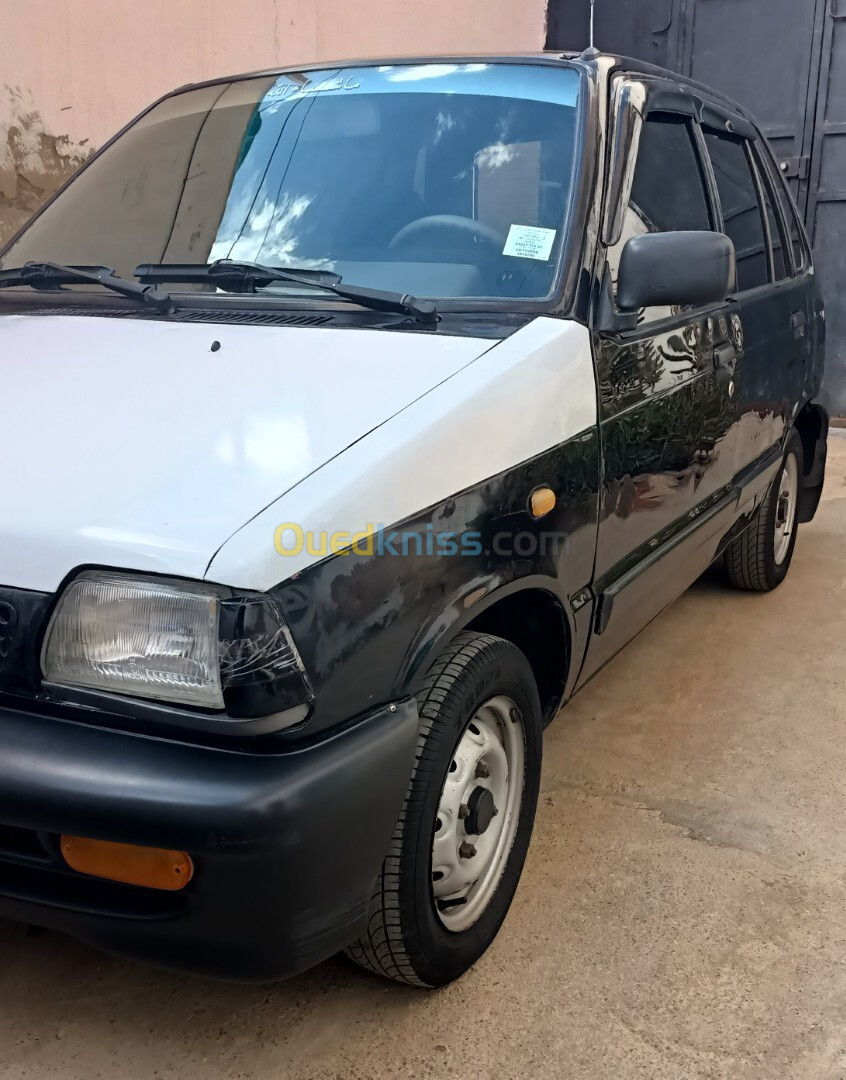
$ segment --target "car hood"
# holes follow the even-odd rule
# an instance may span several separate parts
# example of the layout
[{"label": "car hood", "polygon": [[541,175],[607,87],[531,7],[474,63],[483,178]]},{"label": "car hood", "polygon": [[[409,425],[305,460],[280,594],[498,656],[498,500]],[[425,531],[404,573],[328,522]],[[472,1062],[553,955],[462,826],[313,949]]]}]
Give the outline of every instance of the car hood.
[{"label": "car hood", "polygon": [[348,328],[203,324],[82,316],[0,316],[0,476],[3,508],[0,517],[0,584],[52,592],[75,567],[94,564],[201,578],[221,545],[245,523],[317,469],[490,348],[494,341],[434,333]]}]

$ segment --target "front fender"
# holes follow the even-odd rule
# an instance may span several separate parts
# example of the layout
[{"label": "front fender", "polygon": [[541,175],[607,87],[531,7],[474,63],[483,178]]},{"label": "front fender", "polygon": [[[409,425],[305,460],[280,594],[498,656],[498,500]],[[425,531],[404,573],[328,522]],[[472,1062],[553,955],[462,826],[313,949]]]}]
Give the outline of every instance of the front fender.
[{"label": "front fender", "polygon": [[[565,613],[577,660],[591,606],[584,602],[578,619],[572,615],[573,600],[586,595],[595,556],[599,473],[598,439],[595,429],[442,502],[390,531],[401,546],[397,555],[375,543],[371,551],[338,553],[272,590],[284,612],[315,691],[315,709],[309,725],[313,731],[337,724],[414,691],[436,656],[455,635],[501,601],[521,590],[541,590],[555,597]],[[558,495],[554,510],[541,520],[533,520],[527,507],[531,491],[548,484]],[[452,537],[449,548],[438,540],[446,535]]]}]

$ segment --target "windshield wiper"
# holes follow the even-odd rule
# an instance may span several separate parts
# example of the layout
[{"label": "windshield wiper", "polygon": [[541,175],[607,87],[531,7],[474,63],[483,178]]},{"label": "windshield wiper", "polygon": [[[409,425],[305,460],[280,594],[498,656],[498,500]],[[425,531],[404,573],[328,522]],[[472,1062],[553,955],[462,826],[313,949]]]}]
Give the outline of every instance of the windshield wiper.
[{"label": "windshield wiper", "polygon": [[340,276],[329,271],[300,268],[289,269],[233,260],[219,260],[209,265],[145,264],[135,267],[134,275],[144,282],[151,283],[172,281],[190,283],[216,282],[221,288],[234,287],[231,291],[253,291],[276,281],[323,289],[373,310],[390,311],[409,315],[426,322],[437,322],[437,309],[433,302],[419,299],[411,295],[343,284]]},{"label": "windshield wiper", "polygon": [[176,306],[169,294],[150,285],[146,285],[118,276],[111,268],[100,266],[71,266],[50,262],[29,262],[21,267],[0,271],[0,289],[18,286],[29,286],[40,291],[60,291],[62,286],[80,284],[97,284],[127,298],[149,305],[159,311],[172,313]]}]

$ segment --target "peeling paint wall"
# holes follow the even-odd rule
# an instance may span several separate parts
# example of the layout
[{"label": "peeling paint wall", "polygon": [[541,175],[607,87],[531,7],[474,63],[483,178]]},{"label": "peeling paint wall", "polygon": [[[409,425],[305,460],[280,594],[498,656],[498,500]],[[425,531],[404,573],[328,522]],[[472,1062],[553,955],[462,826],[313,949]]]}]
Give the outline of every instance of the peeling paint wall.
[{"label": "peeling paint wall", "polygon": [[27,219],[90,155],[87,138],[75,144],[66,136],[59,136],[45,131],[41,116],[30,100],[26,100],[22,88],[6,85],[2,88],[3,102],[0,113],[5,119],[0,125],[0,243],[13,234]]},{"label": "peeling paint wall", "polygon": [[217,76],[299,62],[383,55],[538,50],[544,47],[547,0],[143,0],[0,0],[0,243],[7,239],[50,194],[102,143],[155,98],[177,86]]}]

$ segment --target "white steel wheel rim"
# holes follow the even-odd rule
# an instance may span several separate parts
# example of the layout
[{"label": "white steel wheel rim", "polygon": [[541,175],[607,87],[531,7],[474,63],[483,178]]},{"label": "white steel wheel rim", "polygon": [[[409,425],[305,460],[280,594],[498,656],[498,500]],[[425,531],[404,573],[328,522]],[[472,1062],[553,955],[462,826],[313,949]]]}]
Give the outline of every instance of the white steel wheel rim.
[{"label": "white steel wheel rim", "polygon": [[513,701],[504,695],[489,700],[477,710],[460,739],[449,767],[439,803],[432,844],[431,877],[434,906],[441,923],[449,930],[457,933],[468,929],[482,916],[496,892],[506,867],[518,827],[524,787],[526,751],[522,717]]},{"label": "white steel wheel rim", "polygon": [[774,557],[776,565],[782,565],[787,557],[794,528],[797,508],[798,484],[798,468],[796,456],[791,453],[787,458],[779,480],[776,509],[774,543]]}]

